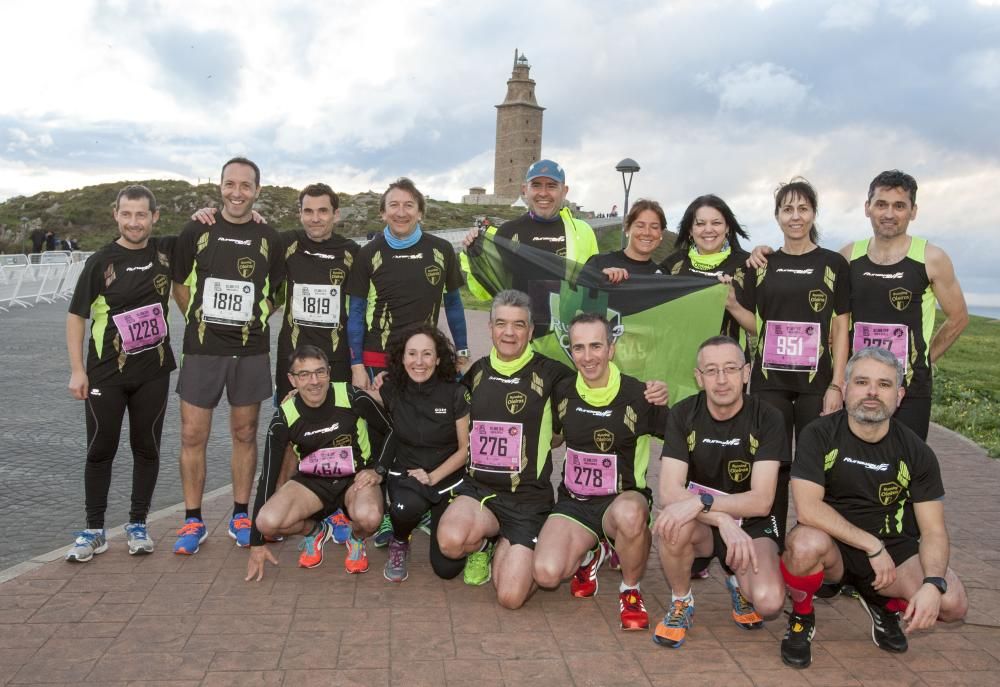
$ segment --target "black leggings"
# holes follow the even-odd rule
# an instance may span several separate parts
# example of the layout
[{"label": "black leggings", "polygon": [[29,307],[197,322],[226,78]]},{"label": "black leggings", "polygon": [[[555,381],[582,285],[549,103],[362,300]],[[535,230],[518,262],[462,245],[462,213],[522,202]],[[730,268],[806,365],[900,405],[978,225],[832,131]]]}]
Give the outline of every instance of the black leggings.
[{"label": "black leggings", "polygon": [[931,397],[916,397],[904,396],[903,400],[899,406],[894,416],[896,420],[900,421],[914,431],[922,440],[926,441],[929,430],[931,407]]},{"label": "black leggings", "polygon": [[[823,394],[809,394],[790,391],[770,390],[762,390],[754,394],[780,411],[783,418],[788,449],[794,455],[793,438],[799,436],[805,426],[820,416],[823,408]],[[772,511],[778,521],[779,535],[779,550],[783,551],[788,517],[790,471],[791,463],[783,463],[779,471],[777,487]]]},{"label": "black leggings", "polygon": [[430,560],[434,573],[442,579],[452,579],[464,570],[465,558],[456,560],[445,557],[440,550],[436,536],[437,526],[451,499],[448,493],[439,494],[435,487],[425,486],[412,477],[391,475],[388,481],[389,505],[388,511],[393,527],[394,538],[405,542],[419,523],[423,514],[429,510],[431,514]]},{"label": "black leggings", "polygon": [[150,509],[152,497],[158,475],[160,443],[169,389],[169,375],[165,374],[140,384],[98,387],[99,395],[89,394],[85,402],[87,437],[88,441],[85,471],[85,491],[87,528],[103,529],[112,472],[112,465],[119,446],[122,422],[126,408],[129,414],[130,443],[133,454],[133,481],[129,522],[144,522]]}]

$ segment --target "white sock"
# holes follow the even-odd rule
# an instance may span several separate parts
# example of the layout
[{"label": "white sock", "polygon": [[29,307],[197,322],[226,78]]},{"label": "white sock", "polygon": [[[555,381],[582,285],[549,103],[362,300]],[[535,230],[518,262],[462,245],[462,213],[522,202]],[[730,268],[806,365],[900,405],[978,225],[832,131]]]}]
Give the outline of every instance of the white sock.
[{"label": "white sock", "polygon": [[727,576],[731,586],[737,588],[740,586],[736,577],[735,574]]},{"label": "white sock", "polygon": [[683,596],[677,596],[672,591],[671,596],[672,602],[679,601],[683,601],[687,603],[692,606],[694,605],[693,591],[689,590],[687,594]]},{"label": "white sock", "polygon": [[633,589],[639,592],[640,588],[640,582],[633,585],[628,585],[623,581],[621,581],[619,589],[620,593],[623,593],[629,590]]},{"label": "white sock", "polygon": [[589,550],[586,554],[579,567],[584,567],[589,565],[594,558],[594,550]]}]

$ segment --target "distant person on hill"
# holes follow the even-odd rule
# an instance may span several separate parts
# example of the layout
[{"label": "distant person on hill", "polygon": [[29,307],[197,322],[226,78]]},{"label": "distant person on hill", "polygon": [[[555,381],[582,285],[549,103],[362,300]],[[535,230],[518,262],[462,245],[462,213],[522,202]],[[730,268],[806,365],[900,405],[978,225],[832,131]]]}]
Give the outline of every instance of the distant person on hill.
[{"label": "distant person on hill", "polygon": [[40,253],[46,241],[47,233],[44,229],[39,228],[32,231],[30,235],[30,239],[32,243],[32,253]]},{"label": "distant person on hill", "polygon": [[[917,216],[917,182],[912,176],[898,170],[880,172],[870,183],[864,211],[872,226],[873,236],[845,245],[839,252],[850,261],[852,327],[850,337],[852,352],[871,345],[883,347],[894,353],[904,368],[906,393],[895,416],[925,440],[929,430],[932,389],[932,366],[954,343],[968,324],[968,312],[963,293],[949,256],[939,247],[907,233],[908,226]],[[771,248],[758,245],[750,261],[756,266],[765,266]],[[934,334],[935,299],[946,319]]]},{"label": "distant person on hill", "polygon": [[58,243],[58,239],[55,233],[50,231],[46,233],[45,238],[45,250],[49,251],[53,251],[57,249]]}]

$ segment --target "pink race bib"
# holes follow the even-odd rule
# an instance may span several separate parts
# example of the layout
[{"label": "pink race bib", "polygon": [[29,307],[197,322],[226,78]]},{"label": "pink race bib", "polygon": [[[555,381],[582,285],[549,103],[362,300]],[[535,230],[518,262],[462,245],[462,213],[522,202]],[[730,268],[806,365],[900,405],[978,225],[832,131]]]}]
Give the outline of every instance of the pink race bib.
[{"label": "pink race bib", "polygon": [[804,322],[767,321],[762,364],[763,369],[802,372],[815,372],[817,368],[821,328],[818,323]]},{"label": "pink race bib", "polygon": [[564,480],[566,486],[574,495],[586,497],[611,495],[617,493],[617,457],[613,454],[600,454],[581,452],[567,447]]},{"label": "pink race bib", "polygon": [[166,336],[168,331],[163,312],[163,306],[159,304],[151,304],[111,316],[121,337],[122,347],[126,354],[134,354],[157,346]]},{"label": "pink race bib", "polygon": [[909,337],[907,325],[898,324],[885,324],[857,322],[854,325],[854,335],[852,349],[855,352],[866,347],[880,347],[890,351],[901,363],[905,374],[907,367]]},{"label": "pink race bib", "polygon": [[300,461],[298,466],[299,472],[319,477],[325,477],[334,479],[354,475],[355,471],[353,452],[353,447],[336,447],[320,449],[309,454]]},{"label": "pink race bib", "polygon": [[470,439],[470,460],[472,469],[489,472],[516,473],[520,471],[523,426],[518,423],[474,421]]}]

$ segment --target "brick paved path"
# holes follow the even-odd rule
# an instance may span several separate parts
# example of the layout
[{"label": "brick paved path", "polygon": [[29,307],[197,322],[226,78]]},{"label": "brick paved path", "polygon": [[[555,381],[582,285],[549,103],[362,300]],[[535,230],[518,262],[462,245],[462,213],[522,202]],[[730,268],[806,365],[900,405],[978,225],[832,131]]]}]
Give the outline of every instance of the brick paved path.
[{"label": "brick paved path", "polygon": [[[1000,504],[1000,466],[960,436],[934,426],[930,440],[943,464],[953,565],[969,589],[972,607],[967,623],[912,638],[909,653],[897,657],[878,650],[869,639],[869,625],[858,603],[845,598],[817,602],[818,631],[812,668],[801,672],[783,666],[777,653],[784,622],[770,621],[762,631],[746,632],[732,624],[720,569],[713,563],[711,579],[695,582],[698,616],[686,646],[676,651],[654,646],[648,632],[624,633],[617,629],[616,572],[601,570],[601,591],[592,599],[572,599],[566,587],[536,594],[521,611],[505,611],[496,605],[491,587],[469,588],[459,580],[440,581],[430,571],[424,534],[415,534],[410,579],[396,586],[381,578],[386,551],[371,549],[371,572],[361,576],[347,576],[342,567],[343,548],[331,546],[328,560],[317,570],[298,569],[294,540],[276,546],[280,563],[260,584],[244,584],[246,552],[234,548],[224,529],[230,504],[226,491],[205,503],[212,534],[195,557],[173,556],[168,550],[179,515],[167,512],[151,526],[161,550],[146,558],[129,558],[119,537],[109,551],[84,566],[52,560],[0,585],[0,684],[85,683],[111,685],[407,685],[646,685],[996,685],[1000,657]],[[650,615],[660,616],[669,593],[654,554],[643,584]],[[482,332],[481,317],[473,315],[470,330]]]}]

